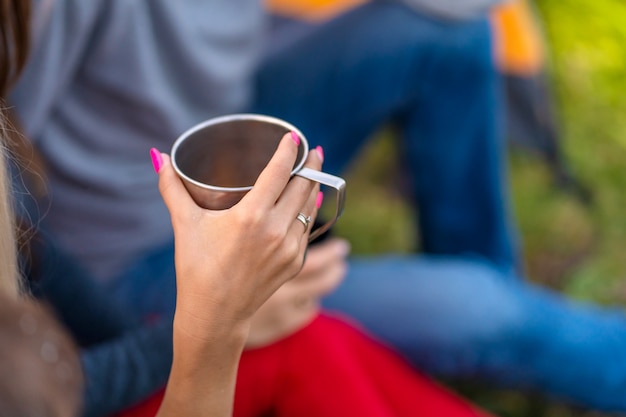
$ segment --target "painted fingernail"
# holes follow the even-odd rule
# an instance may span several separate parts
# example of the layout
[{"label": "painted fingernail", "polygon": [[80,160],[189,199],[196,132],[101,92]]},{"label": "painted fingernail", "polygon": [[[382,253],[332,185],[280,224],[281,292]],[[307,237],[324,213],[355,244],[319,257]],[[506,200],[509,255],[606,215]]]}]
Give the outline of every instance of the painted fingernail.
[{"label": "painted fingernail", "polygon": [[294,142],[299,146],[300,144],[300,139],[298,135],[295,131],[291,131],[291,137]]},{"label": "painted fingernail", "polygon": [[150,154],[153,166],[156,173],[159,173],[163,165],[163,161],[161,153],[155,148],[151,148],[150,150]]},{"label": "painted fingernail", "polygon": [[323,192],[319,191],[316,200],[316,207],[319,209],[321,207],[324,197]]},{"label": "painted fingernail", "polygon": [[322,147],[321,146],[317,146],[315,149],[317,152],[322,162],[324,161],[324,152]]}]

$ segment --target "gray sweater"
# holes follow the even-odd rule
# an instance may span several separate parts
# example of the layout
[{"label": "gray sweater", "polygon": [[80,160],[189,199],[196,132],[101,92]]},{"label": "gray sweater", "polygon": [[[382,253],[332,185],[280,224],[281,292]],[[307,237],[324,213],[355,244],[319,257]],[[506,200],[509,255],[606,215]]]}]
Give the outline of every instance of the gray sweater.
[{"label": "gray sweater", "polygon": [[260,2],[255,0],[38,0],[35,17],[35,42],[30,61],[10,99],[28,134],[46,159],[52,205],[44,221],[66,249],[82,262],[95,277],[104,281],[113,277],[138,255],[173,238],[169,216],[160,196],[148,153],[152,146],[168,153],[174,139],[190,126],[215,115],[238,111],[249,103],[251,78],[263,45],[264,17]]},{"label": "gray sweater", "polygon": [[[114,277],[139,255],[170,240],[172,235],[168,214],[160,196],[148,153],[150,146],[168,152],[174,139],[187,128],[210,117],[244,109],[250,101],[251,79],[265,46],[267,23],[260,0],[33,0],[37,6],[34,20],[35,44],[30,61],[11,98],[28,136],[34,141],[47,162],[52,205],[45,219],[47,226],[60,241],[61,246],[83,262],[92,275],[103,281]],[[404,0],[420,11],[447,18],[461,18],[479,14],[498,0]]]}]

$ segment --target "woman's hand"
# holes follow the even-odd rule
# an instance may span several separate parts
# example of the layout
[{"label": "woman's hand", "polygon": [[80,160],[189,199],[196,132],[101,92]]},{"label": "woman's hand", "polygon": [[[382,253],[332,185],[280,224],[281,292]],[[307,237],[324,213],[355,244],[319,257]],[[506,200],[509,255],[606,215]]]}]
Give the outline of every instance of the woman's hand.
[{"label": "woman's hand", "polygon": [[[226,416],[231,414],[238,360],[247,337],[252,317],[257,310],[279,287],[298,273],[302,267],[310,229],[296,218],[299,213],[315,218],[320,200],[318,184],[303,178],[290,175],[297,153],[299,138],[294,134],[287,133],[282,139],[275,154],[252,188],[239,203],[227,210],[211,211],[197,206],[174,171],[168,156],[160,154],[153,155],[157,160],[160,191],[170,212],[175,238],[175,260],[177,276],[177,303],[174,321],[174,359],[169,382],[159,416]],[[323,153],[314,150],[309,153],[305,165],[318,171],[321,167]]]},{"label": "woman's hand", "polygon": [[[317,214],[316,199],[319,187],[316,183],[296,176],[290,180],[290,173],[296,158],[298,146],[290,133],[283,137],[275,154],[252,188],[239,203],[227,210],[212,211],[198,207],[189,195],[173,169],[167,156],[163,155],[163,165],[159,172],[159,187],[171,215],[175,238],[175,259],[177,275],[177,303],[176,318],[182,329],[200,338],[210,338],[209,329],[229,331],[235,323],[247,321],[275,290],[298,273],[302,266],[310,230],[305,230],[304,225],[295,218],[301,212],[314,218]],[[321,158],[317,152],[311,151],[305,165],[316,170],[321,168]],[[215,325],[221,324],[227,326],[222,329]]]},{"label": "woman's hand", "polygon": [[320,307],[319,300],[337,287],[345,276],[347,265],[346,259],[350,249],[348,242],[338,238],[333,238],[309,248],[304,266],[298,275],[278,289],[259,309],[253,317],[250,331],[246,344],[246,348],[255,348],[270,344],[286,337],[302,328],[312,321],[319,311]]}]

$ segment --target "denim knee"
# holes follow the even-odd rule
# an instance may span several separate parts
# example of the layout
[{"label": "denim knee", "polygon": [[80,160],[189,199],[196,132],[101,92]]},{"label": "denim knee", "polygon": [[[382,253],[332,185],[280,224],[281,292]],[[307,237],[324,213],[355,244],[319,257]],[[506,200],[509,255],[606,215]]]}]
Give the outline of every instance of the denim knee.
[{"label": "denim knee", "polygon": [[430,48],[430,52],[449,58],[449,62],[466,62],[468,67],[481,72],[486,70],[488,72],[494,68],[493,51],[493,35],[487,16],[484,16],[469,20],[458,21],[438,19],[423,13],[404,4],[393,1],[380,1],[371,3],[363,8],[367,12],[371,12],[377,23],[378,29],[371,32],[386,33],[385,39],[403,39],[409,41],[411,45]]}]

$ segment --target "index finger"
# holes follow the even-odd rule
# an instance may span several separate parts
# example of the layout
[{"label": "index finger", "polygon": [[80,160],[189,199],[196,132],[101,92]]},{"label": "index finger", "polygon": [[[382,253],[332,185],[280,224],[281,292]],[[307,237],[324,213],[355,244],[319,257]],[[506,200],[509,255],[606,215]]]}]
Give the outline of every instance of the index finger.
[{"label": "index finger", "polygon": [[288,132],[282,138],[275,153],[259,176],[252,189],[243,197],[242,202],[247,202],[256,206],[273,206],[281,195],[289,180],[297,157],[300,140],[295,132]]}]

